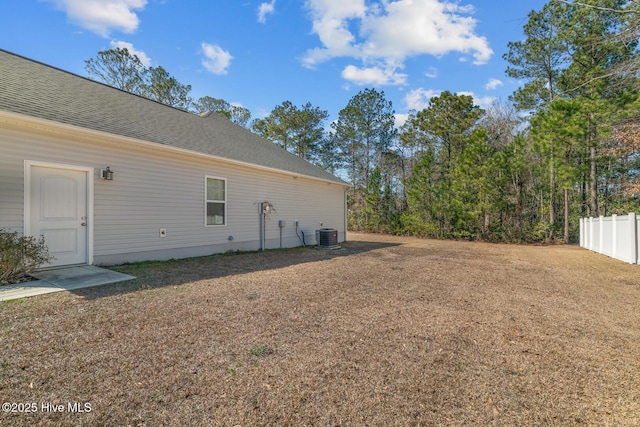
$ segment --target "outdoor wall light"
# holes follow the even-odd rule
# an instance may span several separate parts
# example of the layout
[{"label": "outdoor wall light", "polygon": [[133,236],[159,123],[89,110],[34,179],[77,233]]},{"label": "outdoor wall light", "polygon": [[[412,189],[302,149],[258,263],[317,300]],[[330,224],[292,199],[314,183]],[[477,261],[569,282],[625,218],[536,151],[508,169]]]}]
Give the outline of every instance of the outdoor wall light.
[{"label": "outdoor wall light", "polygon": [[108,165],[106,168],[101,170],[101,175],[102,179],[107,180],[113,180],[114,174],[114,172],[110,170],[110,168]]}]

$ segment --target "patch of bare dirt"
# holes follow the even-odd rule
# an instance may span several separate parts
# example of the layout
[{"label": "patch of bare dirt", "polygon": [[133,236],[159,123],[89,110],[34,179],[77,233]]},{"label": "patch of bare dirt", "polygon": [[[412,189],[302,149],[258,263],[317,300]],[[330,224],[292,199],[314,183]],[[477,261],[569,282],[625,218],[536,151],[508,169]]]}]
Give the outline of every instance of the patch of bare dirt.
[{"label": "patch of bare dirt", "polygon": [[[135,281],[66,293],[50,294],[0,305],[0,401],[36,405],[32,413],[0,412],[0,425],[66,425],[143,426],[176,425],[250,426],[535,425],[640,425],[640,268],[575,247],[502,245],[352,234],[341,250],[327,251],[306,248],[123,266],[116,269],[139,277]],[[52,413],[50,405],[64,405],[64,411]]]}]

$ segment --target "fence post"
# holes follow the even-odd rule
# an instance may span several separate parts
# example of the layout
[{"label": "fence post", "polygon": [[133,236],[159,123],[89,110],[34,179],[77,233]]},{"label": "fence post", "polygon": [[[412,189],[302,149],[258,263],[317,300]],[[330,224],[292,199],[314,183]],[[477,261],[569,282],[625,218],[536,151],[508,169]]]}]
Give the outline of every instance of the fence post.
[{"label": "fence post", "polygon": [[598,251],[601,255],[603,252],[603,247],[604,233],[604,229],[603,225],[604,221],[604,217],[602,216],[603,215],[599,216],[599,249]]},{"label": "fence post", "polygon": [[615,215],[612,215],[612,251],[612,257],[616,259],[617,251],[616,249],[617,245],[617,215],[613,214]]},{"label": "fence post", "polygon": [[589,250],[593,250],[593,217],[589,217],[589,237],[588,248]]},{"label": "fence post", "polygon": [[581,217],[579,221],[579,243],[580,247],[585,247],[583,246],[584,236],[584,227],[583,218]]},{"label": "fence post", "polygon": [[631,254],[631,259],[630,263],[637,264],[638,260],[638,229],[637,225],[636,214],[632,212],[628,214],[630,224],[631,236],[630,242],[632,247],[630,252]]}]

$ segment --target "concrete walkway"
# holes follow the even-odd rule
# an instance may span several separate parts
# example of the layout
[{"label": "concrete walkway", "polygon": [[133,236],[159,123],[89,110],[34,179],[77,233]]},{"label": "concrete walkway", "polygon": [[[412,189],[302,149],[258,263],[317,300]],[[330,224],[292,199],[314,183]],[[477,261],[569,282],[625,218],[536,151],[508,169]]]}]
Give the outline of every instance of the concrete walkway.
[{"label": "concrete walkway", "polygon": [[0,301],[5,301],[55,292],[65,291],[108,284],[135,279],[135,277],[125,274],[90,265],[81,265],[66,267],[49,269],[40,271],[31,275],[37,279],[29,282],[11,285],[0,286]]}]

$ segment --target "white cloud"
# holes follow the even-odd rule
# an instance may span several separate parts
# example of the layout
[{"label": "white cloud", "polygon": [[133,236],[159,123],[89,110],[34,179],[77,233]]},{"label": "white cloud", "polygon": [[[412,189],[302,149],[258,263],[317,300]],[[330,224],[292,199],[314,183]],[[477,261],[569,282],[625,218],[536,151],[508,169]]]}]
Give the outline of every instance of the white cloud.
[{"label": "white cloud", "polygon": [[485,89],[489,90],[493,90],[497,88],[498,87],[503,85],[503,83],[502,81],[498,79],[493,78],[489,80],[485,86]]},{"label": "white cloud", "polygon": [[378,67],[359,68],[353,65],[348,65],[342,72],[342,77],[346,80],[354,83],[358,85],[401,85],[406,84],[407,74],[396,73],[394,69],[392,68],[383,69]]},{"label": "white cloud", "polygon": [[474,96],[474,104],[479,106],[484,109],[485,109],[489,107],[497,101],[498,99],[497,97],[487,96],[480,97]]},{"label": "white cloud", "polygon": [[[411,91],[405,95],[404,100],[408,110],[420,111],[429,107],[429,103],[430,99],[441,95],[442,91],[420,88]],[[473,98],[474,105],[478,105],[482,108],[486,108],[492,105],[497,99],[496,97],[487,96],[479,97],[473,92],[469,91],[461,91],[456,93],[456,95],[467,95]]]},{"label": "white cloud", "polygon": [[474,92],[468,91],[463,91],[455,93],[458,95],[467,95],[472,97],[474,104],[484,109],[492,105],[497,99],[496,97],[486,96],[482,97],[478,97]]},{"label": "white cloud", "polygon": [[394,1],[384,0],[380,2],[367,4],[364,0],[308,0],[305,5],[310,11],[313,27],[312,31],[319,36],[322,47],[308,50],[302,58],[303,65],[311,67],[328,60],[339,57],[349,57],[361,60],[365,68],[372,63],[385,63],[384,68],[402,68],[405,60],[410,57],[429,55],[439,57],[451,52],[457,52],[464,58],[471,57],[475,64],[482,64],[487,62],[493,53],[485,37],[475,34],[476,20],[470,16],[474,11],[472,6],[462,6],[447,0],[400,0]]},{"label": "white cloud", "polygon": [[476,64],[486,63],[493,53],[486,39],[475,34],[474,30],[477,21],[468,15],[473,12],[473,8],[443,1],[433,0],[414,1],[410,0],[399,0],[384,3],[386,13],[382,15],[370,14],[362,21],[361,34],[366,37],[365,50],[366,54],[403,59],[407,57],[425,54],[440,56],[450,52],[456,52],[472,56]]},{"label": "white cloud", "polygon": [[346,56],[359,56],[359,49],[354,46],[355,38],[348,27],[349,19],[364,18],[366,11],[365,0],[308,0],[306,6],[310,9],[313,23],[313,32],[317,34],[324,47],[308,50],[302,61],[305,66],[312,67],[319,63],[335,57]]},{"label": "white cloud", "polygon": [[267,22],[266,21],[266,16],[274,13],[276,0],[273,0],[269,3],[265,2],[260,4],[259,8],[258,9],[258,22],[263,23]]},{"label": "white cloud", "polygon": [[434,67],[430,67],[426,73],[425,71],[425,76],[429,78],[437,78],[438,76],[438,69]]},{"label": "white cloud", "polygon": [[219,46],[210,44],[203,42],[201,46],[204,57],[202,60],[202,64],[206,70],[213,74],[227,74],[232,57],[230,53]]},{"label": "white cloud", "polygon": [[394,127],[398,129],[399,129],[405,124],[409,117],[409,113],[396,113],[394,116]]},{"label": "white cloud", "polygon": [[134,48],[132,43],[121,41],[111,41],[110,44],[112,48],[118,48],[122,49],[126,48],[131,55],[136,55],[142,64],[146,67],[151,67],[151,59],[147,56],[145,52],[138,50]]},{"label": "white cloud", "polygon": [[125,33],[132,33],[136,31],[139,25],[139,19],[134,11],[143,10],[148,0],[48,0],[66,13],[69,19],[76,24],[93,32],[103,37],[107,37],[111,31],[121,31]]},{"label": "white cloud", "polygon": [[440,90],[435,90],[420,88],[411,91],[405,95],[404,101],[405,101],[408,110],[420,111],[429,107],[429,101],[432,97],[439,96],[441,92]]}]

